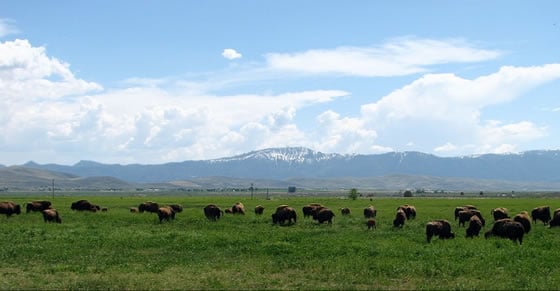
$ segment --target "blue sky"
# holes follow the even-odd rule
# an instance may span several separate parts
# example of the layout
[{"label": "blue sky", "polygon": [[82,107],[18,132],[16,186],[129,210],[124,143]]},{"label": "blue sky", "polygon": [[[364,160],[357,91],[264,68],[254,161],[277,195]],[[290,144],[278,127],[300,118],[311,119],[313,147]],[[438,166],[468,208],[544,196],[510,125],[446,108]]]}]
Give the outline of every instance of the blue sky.
[{"label": "blue sky", "polygon": [[324,152],[372,154],[393,151],[420,151],[442,156],[454,156],[560,148],[560,2],[554,1],[117,1],[0,1],[0,164],[11,165],[27,162],[74,164],[82,159],[111,163],[151,163],[218,158],[270,147],[303,146]]}]

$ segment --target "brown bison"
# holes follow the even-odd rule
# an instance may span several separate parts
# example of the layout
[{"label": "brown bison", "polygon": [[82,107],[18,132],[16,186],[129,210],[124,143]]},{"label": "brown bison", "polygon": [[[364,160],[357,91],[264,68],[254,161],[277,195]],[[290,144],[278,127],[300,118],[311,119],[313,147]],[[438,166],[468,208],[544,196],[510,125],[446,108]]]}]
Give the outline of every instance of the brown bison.
[{"label": "brown bison", "polygon": [[313,216],[313,213],[316,212],[316,209],[324,206],[318,203],[312,203],[303,207],[302,210],[305,219],[307,217]]},{"label": "brown bison", "polygon": [[364,213],[364,218],[375,218],[377,213],[377,211],[374,206],[370,205],[368,207],[364,208],[363,215]]},{"label": "brown bison", "polygon": [[553,227],[560,226],[560,208],[559,208],[555,210],[553,214],[552,219],[549,223],[549,227]]},{"label": "brown bison", "polygon": [[540,206],[542,207],[537,207],[532,210],[531,215],[534,224],[537,220],[541,220],[545,226],[546,226],[551,219],[550,208],[549,206]]},{"label": "brown bison", "polygon": [[465,226],[465,222],[468,222],[472,216],[477,216],[480,220],[483,227],[485,224],[485,220],[482,216],[480,211],[479,210],[471,209],[467,209],[469,210],[465,210],[459,211],[458,215],[459,219],[459,226]]},{"label": "brown bison", "polygon": [[393,226],[402,228],[404,226],[406,219],[406,213],[401,209],[397,210],[397,211],[395,219],[393,221]]},{"label": "brown bison", "polygon": [[446,220],[435,220],[428,222],[426,225],[426,232],[427,242],[430,243],[433,236],[437,236],[441,239],[447,239],[454,238],[455,236],[453,232],[451,231],[451,227],[450,223]]},{"label": "brown bison", "polygon": [[225,210],[226,215],[227,214],[232,214],[233,212],[231,207],[227,208]]},{"label": "brown bison", "polygon": [[34,201],[27,203],[25,203],[26,213],[28,213],[32,211],[34,212],[38,212],[51,208],[52,203],[49,201],[44,200],[40,201]]},{"label": "brown bison", "polygon": [[231,207],[233,215],[234,214],[240,214],[244,215],[245,213],[245,207],[243,203],[239,202],[237,202]]},{"label": "brown bison", "polygon": [[500,207],[491,210],[491,215],[493,216],[494,220],[494,221],[507,218],[510,218],[508,214],[508,209],[506,208]]},{"label": "brown bison", "polygon": [[130,212],[132,213],[136,213],[140,210],[136,207],[130,207]]},{"label": "brown bison", "polygon": [[491,230],[487,231],[485,234],[485,238],[488,238],[492,236],[495,236],[503,238],[510,238],[513,242],[518,241],[521,245],[525,231],[522,224],[511,219],[507,218],[505,219],[497,220],[494,224]]},{"label": "brown bison", "polygon": [[344,207],[340,209],[342,215],[350,215],[350,209],[346,207]]},{"label": "brown bison", "polygon": [[0,202],[0,214],[6,214],[7,217],[9,217],[14,214],[18,214],[17,215],[21,214],[21,209],[20,205],[10,201],[5,201],[7,202]]},{"label": "brown bison", "polygon": [[278,224],[283,225],[287,222],[291,224],[297,222],[297,215],[295,209],[286,205],[282,205],[282,206],[277,207],[276,212],[272,214],[272,220],[273,224]]},{"label": "brown bison", "polygon": [[335,215],[334,212],[327,208],[322,207],[314,216],[314,219],[318,221],[321,224],[325,222],[328,222],[328,224],[332,224],[332,219]]},{"label": "brown bison", "polygon": [[402,210],[404,211],[406,216],[407,220],[412,219],[414,219],[416,216],[416,209],[415,207],[411,205],[406,204],[398,207],[397,210],[401,209]]},{"label": "brown bison", "polygon": [[514,216],[513,220],[517,222],[521,223],[524,228],[525,233],[529,233],[531,229],[531,219],[527,211],[522,211],[522,212]]},{"label": "brown bison", "polygon": [[473,210],[478,210],[475,206],[471,205],[463,205],[465,206],[456,207],[454,211],[454,216],[456,221],[459,217],[459,213],[460,211]]},{"label": "brown bison", "polygon": [[163,220],[170,221],[170,219],[175,219],[175,212],[173,208],[169,206],[164,206],[166,207],[162,207],[158,208],[157,215],[158,213],[159,222],[161,223]]},{"label": "brown bison", "polygon": [[42,214],[43,216],[44,222],[52,222],[61,223],[61,219],[57,210],[55,209],[50,208],[48,209],[42,210]]},{"label": "brown bison", "polygon": [[264,212],[264,206],[260,205],[258,205],[254,208],[256,209],[254,210],[256,215],[262,215]]},{"label": "brown bison", "polygon": [[181,213],[183,210],[183,206],[179,204],[171,204],[167,206],[171,207],[176,213]]},{"label": "brown bison", "polygon": [[153,213],[157,213],[159,208],[160,208],[158,203],[150,201],[148,201],[140,204],[139,204],[138,208],[140,213],[147,212]]},{"label": "brown bison", "polygon": [[71,205],[71,209],[73,210],[80,211],[90,211],[95,212],[101,210],[101,207],[98,205],[93,204],[90,202],[86,200],[79,200],[75,202],[74,201]]},{"label": "brown bison", "polygon": [[472,238],[475,236],[479,236],[480,231],[482,228],[482,223],[479,217],[475,215],[474,215],[470,217],[468,229],[467,227],[466,232],[466,237],[468,238]]},{"label": "brown bison", "polygon": [[366,223],[368,230],[374,228],[376,228],[376,220],[373,218],[369,218],[366,222]]},{"label": "brown bison", "polygon": [[215,221],[221,217],[224,213],[223,212],[219,207],[213,204],[208,204],[204,209],[204,213],[206,217],[210,220]]}]

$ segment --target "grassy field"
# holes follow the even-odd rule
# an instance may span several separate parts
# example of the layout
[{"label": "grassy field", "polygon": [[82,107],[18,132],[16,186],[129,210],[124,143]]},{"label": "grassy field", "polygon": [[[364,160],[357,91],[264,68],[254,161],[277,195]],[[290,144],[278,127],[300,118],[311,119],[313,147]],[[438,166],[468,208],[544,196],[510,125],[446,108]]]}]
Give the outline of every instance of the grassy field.
[{"label": "grassy field", "polygon": [[[559,289],[560,274],[555,271],[560,258],[560,229],[550,229],[541,224],[535,225],[521,246],[504,239],[465,238],[465,229],[453,221],[453,208],[465,204],[477,205],[489,223],[482,231],[488,230],[491,223],[490,210],[495,207],[508,207],[513,214],[547,204],[553,209],[560,207],[560,198],[470,198],[461,199],[431,198],[380,198],[351,200],[329,197],[275,198],[271,200],[218,196],[196,197],[159,195],[154,197],[76,196],[51,199],[61,215],[62,224],[45,224],[39,213],[22,214],[8,218],[0,216],[0,289],[293,289]],[[160,224],[155,214],[131,214],[128,208],[150,199],[161,204],[181,203],[186,209],[173,221]],[[320,225],[302,216],[301,207],[309,202],[319,202],[334,210],[337,215],[332,225]],[[227,215],[217,222],[210,222],[204,217],[202,208],[210,202],[225,208],[241,200],[249,210],[246,216]],[[435,240],[426,244],[425,223],[433,219],[449,219],[457,238],[451,240]],[[298,222],[291,226],[272,226],[270,216],[274,208],[281,204],[287,204],[298,209]],[[396,207],[405,203],[416,205],[418,218],[407,222],[401,230],[391,226]],[[80,198],[110,208],[107,213],[72,212],[69,205]],[[361,211],[370,203],[378,209],[378,229],[368,231]],[[3,195],[2,199],[19,203],[48,197],[28,197]],[[251,211],[258,203],[265,206],[265,214],[259,218]],[[352,214],[346,217],[340,215],[339,207],[350,207]]]}]

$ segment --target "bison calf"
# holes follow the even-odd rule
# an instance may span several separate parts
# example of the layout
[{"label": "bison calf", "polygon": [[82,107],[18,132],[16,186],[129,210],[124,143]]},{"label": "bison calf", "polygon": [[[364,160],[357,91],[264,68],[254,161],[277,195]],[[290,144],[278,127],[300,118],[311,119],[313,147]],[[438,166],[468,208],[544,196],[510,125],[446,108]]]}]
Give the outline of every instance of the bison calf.
[{"label": "bison calf", "polygon": [[58,211],[55,209],[46,209],[42,211],[43,219],[44,217],[44,222],[52,222],[61,223],[61,220]]},{"label": "bison calf", "polygon": [[376,228],[376,220],[372,218],[368,219],[366,223],[368,230],[374,228]]}]

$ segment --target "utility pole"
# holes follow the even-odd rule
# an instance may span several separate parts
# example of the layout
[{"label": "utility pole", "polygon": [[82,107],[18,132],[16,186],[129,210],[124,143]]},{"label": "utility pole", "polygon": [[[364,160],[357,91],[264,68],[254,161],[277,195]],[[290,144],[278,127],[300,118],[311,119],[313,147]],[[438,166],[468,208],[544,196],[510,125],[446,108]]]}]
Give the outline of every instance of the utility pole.
[{"label": "utility pole", "polygon": [[54,187],[54,179],[52,179],[52,198],[54,201],[54,190],[55,192]]},{"label": "utility pole", "polygon": [[252,182],[251,184],[251,188],[250,186],[251,194],[251,201],[253,199],[254,187]]}]

